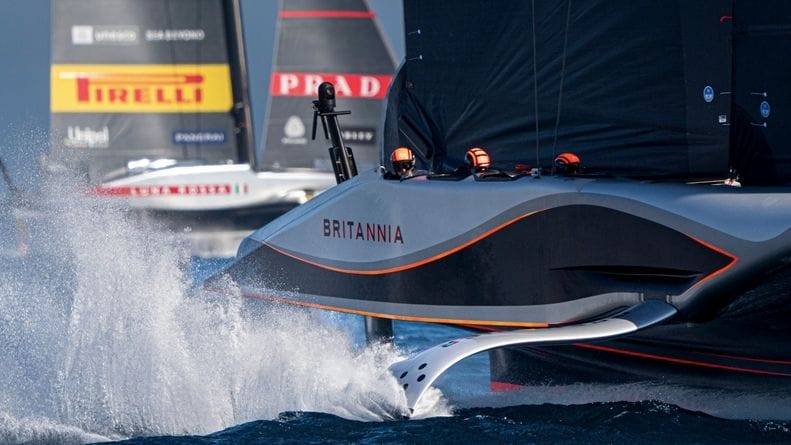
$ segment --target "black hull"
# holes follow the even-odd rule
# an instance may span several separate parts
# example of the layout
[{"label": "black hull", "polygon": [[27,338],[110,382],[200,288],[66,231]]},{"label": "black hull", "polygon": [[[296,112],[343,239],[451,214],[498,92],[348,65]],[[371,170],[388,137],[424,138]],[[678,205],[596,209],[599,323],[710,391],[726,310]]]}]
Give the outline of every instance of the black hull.
[{"label": "black hull", "polygon": [[791,195],[787,189],[741,188],[695,184],[646,183],[605,178],[522,177],[511,181],[488,181],[470,177],[456,182],[425,179],[392,182],[376,171],[364,173],[322,194],[252,234],[240,246],[237,258],[216,279],[229,274],[246,297],[381,318],[458,325],[482,331],[561,327],[601,320],[652,299],[669,304],[678,312],[667,324],[639,331],[617,340],[546,347],[510,347],[492,353],[492,379],[495,386],[609,381],[614,382],[650,381],[729,388],[750,386],[787,387],[791,383],[790,322]]},{"label": "black hull", "polygon": [[791,392],[791,350],[788,346],[791,334],[791,270],[785,269],[758,287],[747,292],[709,321],[698,323],[673,323],[652,327],[628,337],[615,340],[546,347],[509,347],[490,352],[491,380],[493,390],[515,389],[524,385],[565,385],[575,383],[603,383],[616,384],[642,382],[709,388],[765,392]]},{"label": "black hull", "polygon": [[[708,319],[781,266],[791,253],[791,195],[782,190],[755,190],[676,184],[651,184],[603,179],[523,178],[508,182],[411,180],[402,182],[385,180],[376,172],[367,172],[324,193],[252,234],[240,247],[236,261],[226,269],[247,296],[383,318],[492,327],[545,327],[599,318],[648,299],[665,300],[678,309],[683,320],[695,322]],[[450,202],[454,205],[434,208],[425,203]]]}]

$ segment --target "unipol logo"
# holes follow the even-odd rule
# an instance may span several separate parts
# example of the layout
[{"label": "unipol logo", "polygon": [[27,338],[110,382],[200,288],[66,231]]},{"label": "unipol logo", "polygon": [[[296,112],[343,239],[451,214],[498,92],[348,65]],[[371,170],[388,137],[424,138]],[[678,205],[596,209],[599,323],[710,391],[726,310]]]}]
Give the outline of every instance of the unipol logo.
[{"label": "unipol logo", "polygon": [[318,86],[324,82],[330,82],[334,84],[337,97],[380,99],[384,98],[392,76],[388,75],[358,74],[305,73],[283,72],[273,72],[270,84],[270,94],[274,96],[287,96],[310,97],[316,96]]},{"label": "unipol logo", "polygon": [[66,136],[63,140],[64,146],[71,148],[105,148],[109,147],[109,129],[106,125],[100,129],[96,130],[89,127],[68,126]]}]

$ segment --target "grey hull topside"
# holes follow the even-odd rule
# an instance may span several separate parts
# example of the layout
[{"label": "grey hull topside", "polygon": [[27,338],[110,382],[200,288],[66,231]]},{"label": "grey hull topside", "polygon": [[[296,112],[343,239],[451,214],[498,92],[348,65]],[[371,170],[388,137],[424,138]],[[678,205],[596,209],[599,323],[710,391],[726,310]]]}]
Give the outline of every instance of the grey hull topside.
[{"label": "grey hull topside", "polygon": [[[791,257],[791,192],[786,188],[742,188],[719,185],[648,182],[610,178],[547,176],[535,178],[527,176],[511,181],[476,181],[472,176],[455,182],[416,177],[404,181],[384,179],[381,169],[367,171],[319,195],[250,235],[240,246],[237,258],[241,258],[265,244],[287,255],[321,267],[357,273],[396,269],[444,255],[460,246],[472,243],[512,222],[549,209],[575,205],[599,206],[625,213],[665,226],[735,259],[725,273],[720,273],[678,295],[668,295],[666,300],[680,309],[693,304],[697,294],[726,285],[733,276],[741,280],[764,272]],[[352,233],[358,225],[384,228],[392,234],[397,228],[401,237],[400,242],[378,242],[359,238]],[[627,295],[617,298],[605,296],[611,307],[641,300],[641,295]],[[596,301],[574,314],[581,316],[595,312]],[[569,311],[560,311],[557,321],[568,320]],[[331,233],[334,223],[350,232]],[[355,302],[356,307],[370,307],[367,302]],[[575,227],[583,227],[588,222],[581,220]],[[541,308],[541,314],[552,313],[546,308]]]}]

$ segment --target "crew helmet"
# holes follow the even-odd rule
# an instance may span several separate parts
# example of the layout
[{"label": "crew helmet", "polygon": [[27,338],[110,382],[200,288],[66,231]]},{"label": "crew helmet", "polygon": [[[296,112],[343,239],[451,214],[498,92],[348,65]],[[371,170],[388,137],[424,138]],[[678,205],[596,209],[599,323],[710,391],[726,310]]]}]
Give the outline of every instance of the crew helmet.
[{"label": "crew helmet", "polygon": [[397,147],[391,154],[390,159],[395,172],[400,175],[414,168],[415,162],[415,157],[411,149],[404,147]]},{"label": "crew helmet", "polygon": [[477,147],[472,147],[466,152],[465,157],[465,161],[472,171],[482,171],[488,169],[491,165],[491,161],[490,157],[486,151],[481,148]]},{"label": "crew helmet", "polygon": [[555,169],[557,173],[567,175],[571,175],[576,174],[580,172],[580,166],[581,162],[579,157],[573,153],[568,152],[558,155],[555,159]]}]

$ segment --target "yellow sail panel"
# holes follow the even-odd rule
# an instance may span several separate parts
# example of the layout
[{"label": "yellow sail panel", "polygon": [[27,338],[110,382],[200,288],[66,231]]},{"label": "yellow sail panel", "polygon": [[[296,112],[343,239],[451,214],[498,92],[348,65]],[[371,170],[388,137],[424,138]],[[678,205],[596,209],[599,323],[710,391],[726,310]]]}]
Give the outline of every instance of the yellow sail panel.
[{"label": "yellow sail panel", "polygon": [[231,110],[233,98],[229,66],[224,64],[134,65],[120,65],[52,64],[51,69],[51,112],[84,113],[144,113],[149,112],[170,113],[226,112]]}]

